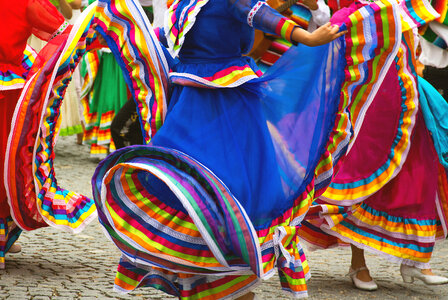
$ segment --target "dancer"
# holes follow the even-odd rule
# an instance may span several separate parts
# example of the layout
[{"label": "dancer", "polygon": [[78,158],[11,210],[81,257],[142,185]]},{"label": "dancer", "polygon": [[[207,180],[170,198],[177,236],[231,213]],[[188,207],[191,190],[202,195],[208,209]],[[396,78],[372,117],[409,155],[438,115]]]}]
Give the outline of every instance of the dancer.
[{"label": "dancer", "polygon": [[[121,71],[110,49],[106,47],[99,50],[88,53],[83,58],[81,68],[81,75],[84,79],[81,99],[84,123],[85,123],[83,143],[90,144],[90,156],[102,159],[106,157],[108,153],[115,150],[115,146],[112,139],[110,128],[112,122],[116,114],[123,106],[127,101],[129,97],[124,79]],[[90,0],[89,5],[95,1]]]},{"label": "dancer", "polygon": [[[296,234],[297,228],[315,194],[324,190],[339,159],[344,154],[350,139],[350,120],[345,108],[351,103],[347,90],[370,86],[370,81],[343,75],[345,69],[355,70],[380,56],[378,68],[388,59],[395,42],[382,43],[399,33],[392,29],[373,43],[345,44],[343,38],[330,42],[346,33],[327,23],[311,33],[307,32],[262,2],[245,0],[200,1],[178,0],[171,5],[168,15],[168,32],[158,31],[161,40],[166,40],[173,58],[161,47],[149,25],[143,22],[141,7],[133,0],[116,6],[114,1],[99,1],[96,19],[98,27],[126,74],[125,78],[137,104],[147,146],[133,146],[117,150],[99,165],[92,180],[100,221],[122,253],[115,283],[117,291],[128,292],[139,286],[152,286],[183,299],[254,298],[250,291],[262,279],[268,278],[278,267],[283,289],[298,297],[307,295],[305,279],[309,278],[308,265]],[[262,78],[253,60],[243,56],[251,47],[252,27],[277,34],[294,43],[301,42],[299,47],[292,47]],[[384,0],[381,5],[367,5],[355,18],[357,26],[343,24],[347,29],[377,35],[372,24],[379,21],[394,29],[397,21],[396,6]],[[355,53],[358,65],[353,65],[354,59],[346,60],[346,53]],[[365,58],[362,53],[375,54]]]},{"label": "dancer", "polygon": [[[4,170],[3,166],[9,133],[15,106],[22,90],[26,76],[33,60],[32,50],[26,48],[26,42],[32,32],[38,36],[48,40],[53,36],[60,33],[59,28],[65,22],[63,16],[47,0],[23,0],[13,2],[0,0],[0,24],[3,28],[0,33],[0,157],[1,164],[0,173],[0,269],[5,269],[5,253],[9,251],[19,236],[21,231],[12,220],[4,184]],[[13,251],[19,251],[20,247],[14,246]]]},{"label": "dancer", "polygon": [[[109,152],[116,149],[111,136],[110,127],[116,113],[121,109],[128,99],[127,89],[121,72],[109,48],[105,48],[84,56],[83,61],[84,71],[80,70],[84,79],[82,95],[86,95],[81,100],[83,107],[83,113],[85,124],[84,138],[83,142],[90,145],[90,154],[92,157],[105,158]],[[97,67],[97,70],[93,71],[87,69],[88,68]],[[96,74],[95,78],[89,77],[90,74]],[[90,85],[89,81],[93,82]]]},{"label": "dancer", "polygon": [[[417,1],[401,1],[403,15],[401,44],[394,59],[369,109],[365,114],[363,123],[350,150],[333,182],[323,195],[315,202],[300,230],[300,236],[317,247],[326,248],[339,245],[351,245],[352,257],[349,275],[356,287],[363,290],[377,290],[377,285],[370,275],[364,257],[364,250],[373,252],[401,265],[400,271],[405,282],[411,282],[416,278],[427,284],[442,284],[448,282],[448,278],[434,275],[430,269],[430,260],[435,241],[446,236],[446,171],[439,162],[444,161],[442,153],[437,153],[430,135],[426,127],[419,101],[419,81],[415,72],[415,56],[416,42],[414,38],[416,28],[435,19],[438,15],[428,3]],[[336,15],[346,14],[356,9],[360,2],[355,1],[350,6],[339,11]]]},{"label": "dancer", "polygon": [[[0,34],[0,113],[2,117],[0,123],[1,152],[0,217],[0,267],[5,268],[4,256],[23,230],[32,230],[48,226],[58,227],[68,232],[80,232],[96,215],[95,207],[92,200],[86,197],[61,188],[55,182],[55,173],[53,167],[55,130],[59,111],[55,104],[60,104],[67,83],[77,62],[77,56],[85,51],[87,37],[90,43],[94,41],[94,32],[88,32],[90,20],[77,24],[75,30],[77,34],[70,36],[71,29],[57,9],[46,0],[22,0],[14,2],[1,0],[0,5],[0,23],[4,28]],[[49,42],[37,55],[25,44],[32,32],[37,36]],[[93,14],[90,9],[91,19]]]}]

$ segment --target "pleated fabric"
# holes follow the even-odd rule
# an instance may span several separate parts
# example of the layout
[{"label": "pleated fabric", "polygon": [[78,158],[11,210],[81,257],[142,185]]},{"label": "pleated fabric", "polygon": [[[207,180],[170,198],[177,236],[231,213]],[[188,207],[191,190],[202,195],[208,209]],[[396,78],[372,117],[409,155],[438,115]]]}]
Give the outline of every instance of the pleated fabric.
[{"label": "pleated fabric", "polygon": [[94,10],[94,6],[85,11],[80,19],[73,27],[68,36],[64,34],[56,37],[42,49],[29,75],[15,110],[11,126],[11,133],[9,137],[5,165],[5,171],[6,177],[5,184],[13,220],[22,230],[31,230],[48,226],[53,226],[69,232],[80,232],[91,221],[97,217],[94,202],[87,197],[62,188],[57,185],[54,169],[54,151],[55,139],[59,130],[58,125],[59,110],[65,90],[77,63],[86,50],[86,45],[93,42],[94,32],[89,30]]}]

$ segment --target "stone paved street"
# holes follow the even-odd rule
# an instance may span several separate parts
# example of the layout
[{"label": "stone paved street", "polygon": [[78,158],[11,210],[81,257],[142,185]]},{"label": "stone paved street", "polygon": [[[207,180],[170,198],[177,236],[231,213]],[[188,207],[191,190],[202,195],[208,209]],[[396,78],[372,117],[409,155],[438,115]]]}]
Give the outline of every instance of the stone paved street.
[{"label": "stone paved street", "polygon": [[[6,260],[6,270],[0,270],[0,299],[32,299],[37,300],[58,299],[174,299],[153,289],[139,289],[128,295],[120,295],[112,290],[116,265],[119,257],[119,252],[111,242],[106,239],[98,222],[94,221],[79,235],[72,235],[50,228],[21,233],[20,242],[24,250],[18,254],[8,254]],[[377,292],[362,292],[353,288],[349,278],[345,276],[349,267],[350,249],[334,249],[330,250],[312,252],[306,251],[313,277],[309,282],[309,299],[448,299],[448,285],[431,287],[419,282],[408,284],[403,283],[399,273],[399,265],[393,264],[377,256],[367,254],[367,261],[373,275],[380,287]],[[89,158],[88,146],[76,146],[74,137],[60,139],[57,145],[57,166],[56,173],[60,185],[70,189],[91,196],[90,179],[99,160]],[[438,274],[448,276],[448,242],[444,241],[438,244],[432,260],[433,267]],[[256,289],[261,299],[289,299],[280,289],[277,277],[273,277]]]}]

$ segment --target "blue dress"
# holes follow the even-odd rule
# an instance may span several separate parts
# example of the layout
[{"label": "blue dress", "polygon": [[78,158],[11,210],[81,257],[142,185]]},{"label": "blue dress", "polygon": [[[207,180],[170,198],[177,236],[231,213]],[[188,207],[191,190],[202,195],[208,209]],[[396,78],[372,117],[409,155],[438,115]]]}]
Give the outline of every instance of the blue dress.
[{"label": "blue dress", "polygon": [[[178,60],[172,67],[171,79],[174,83],[164,124],[153,138],[150,145],[177,150],[190,156],[210,169],[227,187],[244,208],[256,230],[266,228],[272,221],[285,213],[314,177],[314,169],[322,154],[334,121],[343,75],[336,70],[329,82],[334,88],[325,94],[328,103],[290,101],[294,98],[299,99],[313,93],[302,88],[313,85],[314,77],[301,78],[305,74],[310,74],[317,65],[319,55],[313,55],[307,69],[300,61],[300,73],[292,66],[289,74],[283,69],[276,72],[283,73],[281,80],[277,74],[259,78],[260,72],[253,59],[243,55],[249,51],[253,40],[253,28],[246,25],[246,18],[241,15],[245,8],[241,1],[218,1],[203,6],[178,54]],[[285,19],[265,5],[257,12],[266,16],[262,19],[253,20],[268,32],[275,32],[270,23],[276,24]],[[297,86],[281,92],[272,92],[280,85],[285,83],[288,76],[297,78]],[[298,169],[293,171],[284,161],[287,155],[294,155]],[[329,47],[303,49],[303,56],[308,51],[325,54]],[[217,88],[213,83],[222,82],[230,73],[232,83],[220,84]],[[345,63],[336,59],[334,65],[339,67]],[[287,154],[278,149],[287,146]],[[274,140],[273,133],[283,141]],[[172,201],[177,203],[176,196],[172,195]],[[240,77],[239,72],[250,73]],[[257,2],[246,1],[249,6]],[[300,115],[307,109],[307,116]],[[320,95],[322,91],[313,91]]]},{"label": "blue dress", "polygon": [[[350,103],[342,94],[344,83],[353,88],[369,83],[356,79],[354,84],[343,75],[347,67],[345,53],[350,53],[343,38],[319,47],[293,46],[262,78],[254,60],[243,55],[251,48],[255,28],[282,36],[289,40],[296,25],[262,2],[253,0],[175,1],[170,8],[165,33],[160,35],[172,57],[155,41],[146,53],[138,54],[144,47],[137,42],[139,34],[145,35],[147,44],[153,35],[151,27],[141,18],[142,10],[132,1],[119,7],[112,0],[98,2],[107,18],[98,17],[99,30],[105,37],[123,69],[133,95],[139,95],[139,79],[154,87],[154,82],[164,82],[163,74],[169,72],[170,88],[166,90],[167,108],[161,115],[166,116],[156,133],[147,131],[152,138],[148,145],[127,147],[114,152],[98,166],[92,181],[100,220],[108,235],[121,250],[122,255],[115,283],[116,291],[128,292],[139,286],[151,286],[183,299],[225,299],[244,294],[262,279],[270,277],[278,267],[283,289],[298,297],[307,295],[305,280],[309,278],[309,268],[297,235],[297,229],[315,196],[322,193],[331,180],[336,165],[347,149],[352,131],[348,107]],[[128,56],[149,57],[152,52],[155,66],[136,80],[136,73]],[[146,120],[148,108],[156,115],[152,100],[140,103],[143,128],[153,125],[154,118]],[[361,15],[368,31],[377,16],[373,12]],[[376,40],[359,46],[362,53],[375,53]],[[116,24],[124,29],[123,38],[114,31]],[[152,88],[152,99],[156,98],[162,87]],[[156,68],[165,62],[169,62],[168,68]]]}]

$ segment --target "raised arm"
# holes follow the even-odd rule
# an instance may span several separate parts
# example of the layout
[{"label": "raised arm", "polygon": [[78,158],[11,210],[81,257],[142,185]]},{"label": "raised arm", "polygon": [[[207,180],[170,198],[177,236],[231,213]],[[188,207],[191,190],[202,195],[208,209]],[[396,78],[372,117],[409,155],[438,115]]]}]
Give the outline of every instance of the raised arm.
[{"label": "raised arm", "polygon": [[28,22],[32,25],[33,29],[33,34],[42,39],[47,41],[59,33],[62,33],[68,26],[63,16],[49,1],[45,0],[29,0],[27,10],[27,16]]},{"label": "raised arm", "polygon": [[240,21],[245,22],[251,26],[264,32],[278,35],[294,43],[302,43],[309,46],[316,46],[325,44],[346,33],[347,32],[339,32],[339,27],[335,25],[334,26],[329,23],[325,24],[311,34],[299,27],[296,23],[280,14],[268,5],[265,1],[251,0],[228,0],[233,15]]}]

